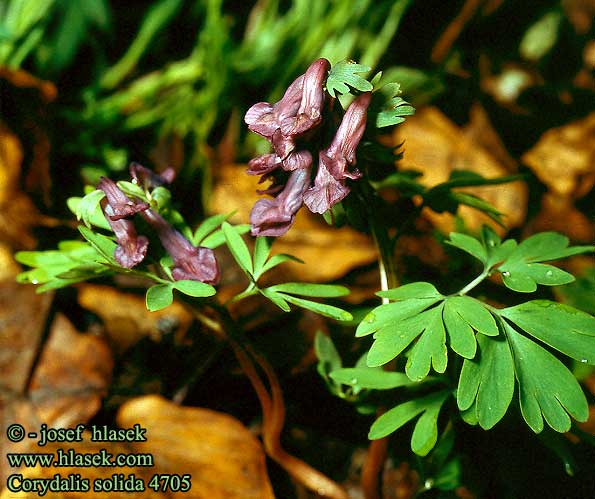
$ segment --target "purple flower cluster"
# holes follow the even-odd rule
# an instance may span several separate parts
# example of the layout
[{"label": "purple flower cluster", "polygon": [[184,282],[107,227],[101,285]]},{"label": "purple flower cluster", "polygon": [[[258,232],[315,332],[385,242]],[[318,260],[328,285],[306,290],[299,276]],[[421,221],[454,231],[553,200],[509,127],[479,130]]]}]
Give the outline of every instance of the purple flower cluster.
[{"label": "purple flower cluster", "polygon": [[370,92],[362,94],[354,100],[345,113],[333,139],[327,148],[318,151],[317,170],[312,184],[312,175],[314,168],[312,152],[304,147],[308,144],[314,144],[323,121],[326,97],[324,87],[330,66],[329,62],[322,58],[311,64],[305,73],[297,78],[287,89],[281,100],[272,105],[266,102],[257,103],[248,110],[244,119],[250,130],[264,137],[271,143],[273,152],[250,160],[247,174],[262,175],[261,182],[271,177],[271,173],[280,168],[290,173],[285,185],[273,185],[269,189],[258,192],[273,195],[272,199],[264,198],[257,201],[250,214],[252,236],[280,236],[286,233],[293,223],[297,212],[304,204],[314,213],[323,213],[347,196],[350,190],[345,179],[357,179],[362,175],[357,169],[349,170],[356,162],[356,149],[365,130],[367,111],[371,98]]},{"label": "purple flower cluster", "polygon": [[[216,285],[220,278],[220,272],[214,253],[211,249],[193,245],[145,202],[130,199],[112,180],[102,177],[97,187],[105,193],[106,199],[102,204],[104,213],[116,237],[118,244],[113,256],[122,267],[131,268],[143,261],[146,255],[149,243],[146,236],[138,234],[131,217],[138,212],[155,231],[163,246],[173,261],[172,277],[176,280],[194,280]],[[131,163],[130,173],[135,182],[146,189],[170,183],[174,176],[174,170],[168,169],[159,175],[136,163]]]}]

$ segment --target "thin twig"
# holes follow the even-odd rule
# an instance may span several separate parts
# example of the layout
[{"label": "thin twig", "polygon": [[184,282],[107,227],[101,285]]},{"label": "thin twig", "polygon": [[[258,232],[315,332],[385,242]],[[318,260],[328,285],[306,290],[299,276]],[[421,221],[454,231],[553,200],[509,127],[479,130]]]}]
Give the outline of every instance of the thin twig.
[{"label": "thin twig", "polygon": [[[219,335],[227,340],[231,346],[243,372],[247,376],[255,391],[260,403],[263,416],[263,441],[265,450],[268,456],[275,461],[301,484],[314,491],[320,496],[332,499],[348,499],[347,493],[335,482],[303,461],[287,453],[281,446],[280,437],[285,421],[285,407],[281,387],[275,372],[266,359],[252,348],[246,340],[241,345],[233,336],[241,335],[235,323],[225,308],[212,304],[214,309],[219,313],[222,322],[218,322],[192,307],[192,312],[197,319]],[[270,388],[270,394],[257,372],[254,360],[265,374]]]},{"label": "thin twig", "polygon": [[432,51],[431,60],[435,63],[441,63],[445,59],[454,43],[460,35],[465,25],[471,19],[482,2],[482,0],[467,0],[458,15],[453,20],[442,34],[436,43]]}]

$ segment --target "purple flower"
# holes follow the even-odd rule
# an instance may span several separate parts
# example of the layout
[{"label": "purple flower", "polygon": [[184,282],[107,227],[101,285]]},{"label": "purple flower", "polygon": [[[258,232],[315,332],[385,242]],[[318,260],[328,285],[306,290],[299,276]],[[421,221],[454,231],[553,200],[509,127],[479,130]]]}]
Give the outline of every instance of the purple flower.
[{"label": "purple flower", "polygon": [[250,215],[250,219],[252,227],[251,232],[253,236],[280,236],[286,233],[294,222],[296,213],[301,207],[303,203],[303,195],[310,183],[310,168],[298,169],[292,172],[283,190],[273,199],[259,199],[254,205]]},{"label": "purple flower", "polygon": [[171,167],[166,168],[164,171],[158,174],[136,162],[132,162],[129,167],[130,174],[135,183],[145,189],[164,185],[165,184],[170,184],[175,179],[175,170]]},{"label": "purple flower", "polygon": [[281,124],[281,131],[284,136],[294,136],[305,132],[317,126],[322,121],[322,110],[325,99],[325,93],[324,86],[330,66],[329,60],[321,58],[311,64],[304,75],[304,81],[302,95],[299,108],[296,115],[283,120]]},{"label": "purple flower", "polygon": [[250,163],[248,173],[253,174],[267,173],[281,166],[289,172],[299,168],[307,168],[311,166],[311,155],[306,151],[295,152],[295,138],[300,135],[318,126],[322,119],[322,109],[324,105],[325,96],[324,85],[330,65],[326,59],[319,59],[310,65],[305,74],[300,76],[289,86],[282,99],[274,105],[265,102],[257,103],[248,110],[244,119],[250,130],[267,138],[273,147],[273,153],[254,160]]},{"label": "purple flower", "polygon": [[281,127],[281,123],[287,118],[295,116],[300,106],[304,79],[304,75],[301,75],[289,86],[281,100],[273,105],[266,102],[261,102],[254,105],[247,110],[244,120],[250,130],[266,138],[271,141],[274,133]]},{"label": "purple flower", "polygon": [[113,219],[113,208],[109,203],[105,203],[104,212],[107,216],[107,220],[117,239],[118,245],[114,252],[114,257],[121,266],[127,268],[132,268],[144,259],[148,248],[148,239],[144,236],[137,234],[134,224],[130,220],[122,219]]},{"label": "purple flower", "polygon": [[174,264],[172,271],[172,275],[175,280],[195,280],[210,284],[218,284],[220,277],[220,273],[216,259],[213,250],[203,247],[195,247],[179,232],[172,227],[166,220],[153,210],[149,209],[140,213],[143,217],[155,230],[164,248],[173,260]]},{"label": "purple flower", "polygon": [[349,172],[347,166],[356,164],[356,149],[363,135],[366,124],[367,111],[371,98],[370,92],[361,95],[354,100],[347,110],[332,142],[327,149],[319,152],[319,161],[318,170],[313,187],[309,188],[304,195],[304,203],[313,213],[324,213],[348,194],[350,190],[345,184],[345,178],[356,179],[361,177],[361,173],[356,170]]},{"label": "purple flower", "polygon": [[115,221],[132,216],[136,213],[148,209],[149,207],[148,203],[137,201],[133,201],[127,197],[123,191],[119,188],[115,182],[105,177],[101,177],[100,181],[97,187],[105,193],[108,203],[111,208],[111,214],[108,215],[108,220]]}]

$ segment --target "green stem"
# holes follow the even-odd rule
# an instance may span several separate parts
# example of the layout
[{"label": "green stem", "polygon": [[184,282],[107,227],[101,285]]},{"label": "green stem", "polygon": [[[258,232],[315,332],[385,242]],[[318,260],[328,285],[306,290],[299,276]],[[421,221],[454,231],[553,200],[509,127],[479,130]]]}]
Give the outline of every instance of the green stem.
[{"label": "green stem", "polygon": [[489,276],[488,270],[484,270],[483,272],[472,281],[465,286],[459,291],[454,295],[461,296],[462,296],[466,294],[473,289]]}]

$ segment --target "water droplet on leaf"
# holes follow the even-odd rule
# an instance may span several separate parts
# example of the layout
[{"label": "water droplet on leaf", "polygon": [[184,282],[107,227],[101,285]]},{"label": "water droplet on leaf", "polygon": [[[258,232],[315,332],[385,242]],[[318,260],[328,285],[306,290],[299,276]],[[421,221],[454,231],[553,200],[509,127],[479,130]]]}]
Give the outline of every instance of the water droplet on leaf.
[{"label": "water droplet on leaf", "polygon": [[350,380],[350,384],[355,385],[356,385],[358,381],[357,378],[353,378]]},{"label": "water droplet on leaf", "polygon": [[508,277],[510,276],[510,272],[506,271],[504,272],[502,272],[502,276],[504,277]]},{"label": "water droplet on leaf", "polygon": [[36,279],[32,279],[31,282],[33,284],[38,284],[38,280]]},{"label": "water droplet on leaf", "polygon": [[588,359],[583,358],[582,360],[581,358],[581,363],[587,363],[588,361]]},{"label": "water droplet on leaf", "polygon": [[552,277],[553,273],[551,270],[549,270],[546,272],[546,276],[548,277]]}]

